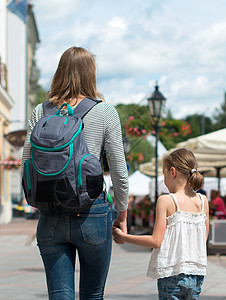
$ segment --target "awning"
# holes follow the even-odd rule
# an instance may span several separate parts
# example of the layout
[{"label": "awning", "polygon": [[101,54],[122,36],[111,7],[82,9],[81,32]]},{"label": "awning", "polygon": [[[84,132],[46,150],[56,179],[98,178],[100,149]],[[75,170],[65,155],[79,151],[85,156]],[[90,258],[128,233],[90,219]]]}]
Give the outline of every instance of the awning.
[{"label": "awning", "polygon": [[25,140],[27,132],[27,130],[20,130],[16,131],[13,131],[5,135],[4,136],[9,143],[15,147],[23,147]]}]

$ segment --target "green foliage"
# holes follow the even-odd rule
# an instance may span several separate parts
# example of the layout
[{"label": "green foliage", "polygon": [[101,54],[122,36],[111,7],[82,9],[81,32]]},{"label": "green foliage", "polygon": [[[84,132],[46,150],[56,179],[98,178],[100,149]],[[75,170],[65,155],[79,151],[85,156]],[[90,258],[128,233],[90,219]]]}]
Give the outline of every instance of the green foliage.
[{"label": "green foliage", "polygon": [[131,137],[129,138],[130,144],[130,150],[128,154],[127,155],[127,162],[130,168],[128,173],[132,173],[139,168],[139,164],[147,162],[149,162],[154,155],[154,150],[153,148],[148,141],[143,138],[135,137]]},{"label": "green foliage", "polygon": [[[176,120],[171,118],[169,119],[160,120],[158,125],[160,141],[164,144],[167,149],[174,147],[177,143],[182,141],[190,135],[191,131],[190,124],[182,120]],[[130,116],[128,120],[125,124],[126,134],[131,137],[145,137],[151,134],[155,135],[155,123],[149,114],[149,118],[146,118],[146,123],[141,119],[135,118],[134,116]]]},{"label": "green foliage", "polygon": [[[130,151],[127,156],[127,163],[129,164],[131,172],[139,168],[139,164],[144,163],[150,161],[153,156],[154,158],[154,150],[150,143],[145,139],[148,134],[155,134],[154,130],[153,121],[151,118],[150,113],[147,106],[141,106],[136,104],[132,104],[126,105],[121,104],[116,106],[121,122],[123,135],[127,135],[129,138],[131,144]],[[167,119],[163,120],[159,123],[160,127],[159,137],[161,141],[167,149],[174,147],[179,142],[184,140],[190,133],[190,125],[186,122],[182,120],[174,120],[170,111],[169,110]]]},{"label": "green foliage", "polygon": [[224,128],[226,128],[226,92],[224,95],[224,101],[221,106],[220,109],[216,109],[215,113],[214,118],[216,122],[214,128],[216,130]]},{"label": "green foliage", "polygon": [[170,149],[176,146],[176,144],[190,138],[191,132],[191,127],[189,123],[183,120],[167,119],[166,119],[159,125],[162,125],[162,128],[160,128],[160,135],[159,133],[160,140],[167,149]]},{"label": "green foliage", "polygon": [[[154,158],[154,150],[150,143],[143,138],[138,137],[134,136],[134,137],[129,136],[130,146],[130,150],[128,156],[127,162],[130,168],[128,172],[132,173],[139,168],[139,164],[150,161],[153,156]],[[140,122],[140,126],[150,123],[150,114],[147,106],[142,106],[135,104],[130,104],[126,105],[120,104],[116,106],[121,122],[123,136],[126,134],[126,124],[130,116],[134,116],[134,119]],[[139,160],[141,157],[141,153],[143,157],[143,161]],[[129,159],[133,156],[133,160]]]},{"label": "green foliage", "polygon": [[47,100],[48,98],[47,91],[42,88],[42,86],[39,86],[35,97],[36,99],[36,104],[39,104]]},{"label": "green foliage", "polygon": [[134,116],[130,116],[128,120],[125,124],[125,126],[126,134],[127,134],[133,137],[137,137],[146,136],[148,132],[150,132],[152,126],[150,117],[149,115],[149,120],[147,119],[145,123],[144,120],[140,119],[134,118]]},{"label": "green foliage", "polygon": [[199,135],[208,133],[212,131],[213,131],[213,124],[210,118],[203,115],[198,114],[194,114],[192,115],[188,115],[185,119],[191,126],[191,132],[190,136],[191,138],[194,137],[199,136]]},{"label": "green foliage", "polygon": [[166,119],[173,119],[172,113],[170,109],[169,111],[168,109]]},{"label": "green foliage", "polygon": [[116,108],[119,114],[120,119],[122,126],[122,131],[124,135],[126,130],[125,125],[127,123],[130,116],[134,116],[135,119],[138,120],[143,124],[147,124],[150,118],[150,114],[148,108],[148,106],[143,106],[135,104],[130,104],[126,105],[122,104],[120,104],[116,106]]}]

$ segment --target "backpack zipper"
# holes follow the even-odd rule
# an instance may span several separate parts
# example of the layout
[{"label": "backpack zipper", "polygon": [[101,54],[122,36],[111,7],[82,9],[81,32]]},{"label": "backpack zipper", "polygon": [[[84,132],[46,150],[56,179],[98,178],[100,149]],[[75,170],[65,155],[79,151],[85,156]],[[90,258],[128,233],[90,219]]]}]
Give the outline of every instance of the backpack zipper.
[{"label": "backpack zipper", "polygon": [[81,121],[81,123],[78,130],[73,136],[70,140],[70,141],[63,145],[58,147],[50,148],[43,147],[35,145],[31,140],[30,138],[30,140],[31,146],[36,149],[47,152],[56,152],[61,150],[65,148],[73,142],[74,140],[80,133],[82,130],[83,124]]},{"label": "backpack zipper", "polygon": [[[66,116],[60,115],[58,116],[60,117],[64,117],[65,119],[64,124],[66,125],[67,124],[67,120]],[[54,117],[56,115],[53,115],[49,117],[43,125],[46,125],[47,121],[48,122],[50,118]]]},{"label": "backpack zipper", "polygon": [[78,172],[78,188],[81,195],[82,191],[82,187],[83,185],[82,178],[82,166],[83,160],[88,156],[92,154],[87,154],[83,156],[79,163]]},{"label": "backpack zipper", "polygon": [[83,127],[83,123],[82,120],[78,130],[73,136],[70,141],[69,141],[65,144],[64,145],[52,148],[49,148],[38,146],[31,141],[31,138],[30,141],[32,147],[41,151],[50,152],[56,152],[61,150],[65,148],[72,143],[73,143],[74,139],[79,135]]},{"label": "backpack zipper", "polygon": [[71,160],[73,152],[73,143],[69,144],[69,156],[67,161],[62,169],[57,172],[53,173],[44,173],[38,170],[36,166],[35,165],[33,158],[33,150],[31,146],[31,154],[32,164],[35,170],[40,174],[44,176],[55,176],[61,174],[67,167]]}]

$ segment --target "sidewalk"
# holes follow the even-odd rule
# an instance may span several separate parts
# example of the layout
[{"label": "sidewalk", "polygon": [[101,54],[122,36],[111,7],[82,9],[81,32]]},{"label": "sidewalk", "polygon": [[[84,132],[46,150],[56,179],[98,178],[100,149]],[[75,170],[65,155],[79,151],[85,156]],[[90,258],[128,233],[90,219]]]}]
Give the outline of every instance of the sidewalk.
[{"label": "sidewalk", "polygon": [[[35,231],[37,220],[26,220],[22,218],[16,218],[12,223],[5,225],[0,225],[0,300],[48,300],[45,281],[45,275],[35,238]],[[138,246],[126,244],[122,245],[117,245],[113,242],[113,249],[111,265],[105,291],[105,300],[118,300],[137,299],[145,300],[150,299],[157,300],[157,296],[156,281],[146,277],[146,272],[150,254],[150,250]],[[226,299],[226,256],[208,256],[208,274],[204,282],[202,294],[199,300],[219,300]],[[76,267],[76,275],[79,273],[79,266],[77,262]],[[76,289],[78,289],[78,275],[76,277]]]}]

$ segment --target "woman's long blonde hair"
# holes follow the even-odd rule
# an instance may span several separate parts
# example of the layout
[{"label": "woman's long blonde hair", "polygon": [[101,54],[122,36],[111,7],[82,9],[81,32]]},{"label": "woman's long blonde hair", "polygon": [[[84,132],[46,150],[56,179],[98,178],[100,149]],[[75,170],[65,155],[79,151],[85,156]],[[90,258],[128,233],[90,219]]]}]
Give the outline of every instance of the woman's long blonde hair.
[{"label": "woman's long blonde hair", "polygon": [[60,102],[66,102],[70,104],[70,99],[77,99],[81,95],[95,99],[104,97],[97,91],[96,84],[96,65],[94,56],[87,51],[83,48],[79,47],[71,47],[64,52],[61,57],[56,71],[54,75],[49,93],[49,101],[54,104],[58,104]]}]

